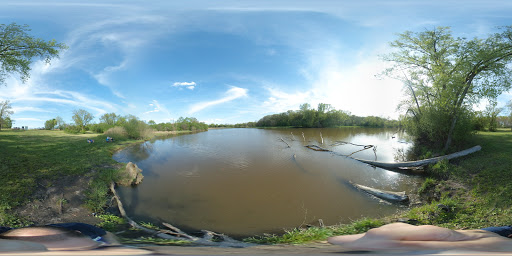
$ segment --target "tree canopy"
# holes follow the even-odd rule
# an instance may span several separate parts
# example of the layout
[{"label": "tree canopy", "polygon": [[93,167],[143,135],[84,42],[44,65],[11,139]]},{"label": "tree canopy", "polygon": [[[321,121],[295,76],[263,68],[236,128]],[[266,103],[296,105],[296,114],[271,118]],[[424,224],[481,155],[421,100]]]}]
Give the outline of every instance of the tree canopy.
[{"label": "tree canopy", "polygon": [[5,100],[5,101],[0,102],[0,130],[5,126],[11,126],[12,124],[12,122],[9,116],[13,114],[12,107],[9,100]]},{"label": "tree canopy", "polygon": [[452,145],[452,139],[458,142],[463,141],[471,131],[470,118],[474,105],[484,98],[493,100],[503,92],[511,89],[512,77],[512,70],[509,64],[512,59],[512,26],[500,28],[500,32],[491,35],[484,39],[477,38],[471,39],[454,37],[449,27],[439,27],[435,29],[421,32],[414,32],[408,31],[398,35],[398,39],[390,43],[396,51],[383,58],[393,63],[392,67],[386,71],[387,75],[402,80],[406,86],[408,98],[398,107],[406,113],[404,119],[409,121],[408,131],[421,141],[434,147],[442,148],[446,151]]},{"label": "tree canopy", "polygon": [[94,116],[90,113],[88,111],[81,109],[77,109],[79,110],[75,110],[74,109],[72,118],[76,126],[80,127],[82,129],[80,130],[85,130],[85,126],[86,126],[93,120]]},{"label": "tree canopy", "polygon": [[66,44],[58,43],[54,40],[46,41],[42,39],[32,37],[29,33],[31,31],[27,25],[17,25],[15,22],[8,25],[0,24],[0,84],[5,83],[5,78],[7,74],[14,73],[18,73],[23,82],[29,78],[30,66],[34,58],[44,59],[45,63],[49,63],[52,58],[58,57],[59,51],[67,48]]}]

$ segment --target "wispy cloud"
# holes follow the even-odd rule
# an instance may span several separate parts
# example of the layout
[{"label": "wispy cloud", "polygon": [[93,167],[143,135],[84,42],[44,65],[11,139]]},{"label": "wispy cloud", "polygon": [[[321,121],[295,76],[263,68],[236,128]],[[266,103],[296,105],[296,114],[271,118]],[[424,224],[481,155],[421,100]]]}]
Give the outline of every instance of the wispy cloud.
[{"label": "wispy cloud", "polygon": [[147,115],[153,113],[161,113],[167,117],[168,119],[171,115],[171,114],[169,110],[164,106],[157,101],[158,100],[153,100],[152,103],[149,104],[149,107],[152,108],[152,109],[143,113],[143,115]]},{"label": "wispy cloud", "polygon": [[182,87],[184,87],[190,90],[192,90],[198,85],[193,81],[191,82],[177,82],[173,83],[172,87],[184,88]]},{"label": "wispy cloud", "polygon": [[236,99],[247,96],[248,89],[232,86],[227,92],[226,90],[224,97],[220,98],[220,99],[198,103],[192,106],[189,111],[189,115],[200,111],[206,108],[207,108],[220,104],[235,100]]}]

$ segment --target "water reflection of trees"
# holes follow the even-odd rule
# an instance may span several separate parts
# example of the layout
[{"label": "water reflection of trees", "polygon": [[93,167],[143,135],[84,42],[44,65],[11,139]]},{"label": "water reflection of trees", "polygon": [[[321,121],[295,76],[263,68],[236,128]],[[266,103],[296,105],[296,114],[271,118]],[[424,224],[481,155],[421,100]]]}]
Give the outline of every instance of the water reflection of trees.
[{"label": "water reflection of trees", "polygon": [[153,143],[149,142],[145,142],[136,146],[130,147],[127,149],[127,152],[130,156],[131,161],[136,162],[138,162],[146,159],[150,156],[154,149]]}]

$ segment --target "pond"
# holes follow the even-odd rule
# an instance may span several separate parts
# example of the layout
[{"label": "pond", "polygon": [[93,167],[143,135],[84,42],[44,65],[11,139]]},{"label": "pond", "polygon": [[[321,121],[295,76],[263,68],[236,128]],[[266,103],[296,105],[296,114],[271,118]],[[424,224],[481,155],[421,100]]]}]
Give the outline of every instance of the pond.
[{"label": "pond", "polygon": [[[218,129],[205,132],[149,141],[123,150],[114,155],[114,159],[120,162],[134,161],[143,171],[144,181],[136,187],[122,187],[118,189],[128,214],[137,221],[167,222],[189,231],[205,229],[238,237],[251,236],[266,233],[280,233],[286,230],[308,225],[318,225],[320,219],[327,225],[345,223],[364,217],[379,217],[395,213],[402,206],[386,203],[353,188],[348,181],[376,188],[395,191],[414,192],[422,178],[416,176],[406,175],[373,167],[343,156],[364,148],[349,144],[340,145],[335,142],[342,141],[363,145],[375,145],[377,150],[368,149],[351,155],[357,158],[392,162],[412,145],[404,141],[407,136],[392,129],[349,128],[328,129]],[[317,145],[337,153],[314,151],[303,146]]]}]

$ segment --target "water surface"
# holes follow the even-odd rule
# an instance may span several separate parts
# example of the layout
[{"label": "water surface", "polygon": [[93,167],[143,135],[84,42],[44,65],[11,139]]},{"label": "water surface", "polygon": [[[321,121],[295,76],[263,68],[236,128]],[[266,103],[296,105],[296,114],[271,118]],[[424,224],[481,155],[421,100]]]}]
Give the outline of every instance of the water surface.
[{"label": "water surface", "polygon": [[[265,233],[276,232],[310,224],[317,225],[320,218],[327,225],[349,222],[362,217],[377,217],[395,213],[400,206],[383,203],[351,187],[347,181],[382,189],[409,192],[414,190],[421,178],[397,173],[370,166],[336,154],[350,154],[363,148],[359,146],[347,145],[331,146],[339,140],[364,145],[371,144],[377,147],[376,153],[371,149],[356,153],[353,157],[383,161],[394,161],[398,151],[407,149],[411,145],[404,142],[404,135],[388,129],[339,128],[335,129],[222,129],[145,142],[115,154],[114,158],[121,162],[134,161],[143,171],[144,181],[136,187],[118,189],[129,215],[140,221],[168,222],[188,230],[206,229],[235,236],[248,236]],[[327,148],[337,153],[317,152],[303,146],[311,144]]]}]

